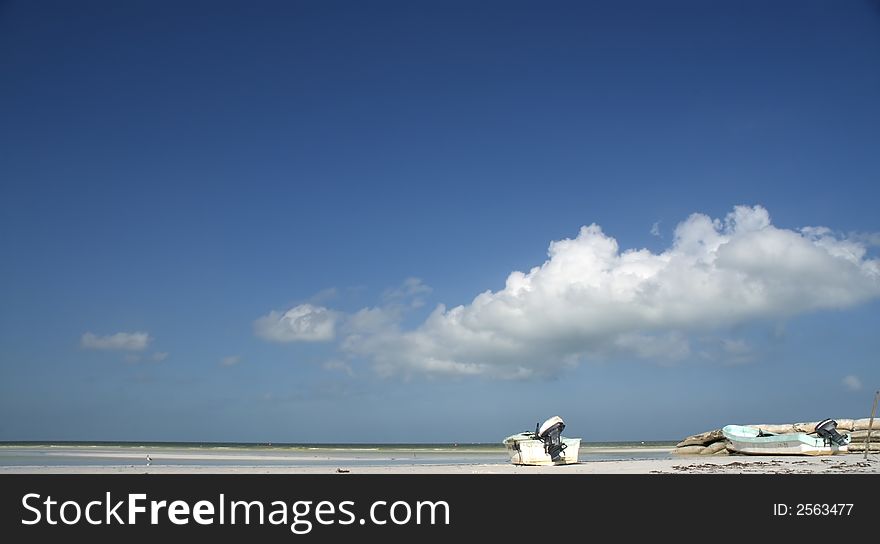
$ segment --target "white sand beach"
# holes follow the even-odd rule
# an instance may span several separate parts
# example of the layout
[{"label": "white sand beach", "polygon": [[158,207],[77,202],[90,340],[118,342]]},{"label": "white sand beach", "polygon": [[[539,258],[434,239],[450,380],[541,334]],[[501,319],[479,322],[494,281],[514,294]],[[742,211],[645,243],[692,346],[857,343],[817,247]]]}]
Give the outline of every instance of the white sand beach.
[{"label": "white sand beach", "polygon": [[[605,474],[852,474],[861,473],[880,474],[880,454],[871,454],[866,461],[863,456],[854,454],[816,457],[786,456],[685,456],[663,459],[637,459],[585,462],[561,466],[518,466],[502,462],[444,463],[351,464],[352,459],[341,456],[324,456],[319,459],[323,464],[301,464],[259,465],[242,458],[226,459],[224,464],[178,464],[185,455],[152,454],[151,465],[141,461],[130,464],[84,465],[28,465],[0,466],[0,474],[341,474]],[[213,456],[201,454],[190,457],[188,461],[198,461]]]}]

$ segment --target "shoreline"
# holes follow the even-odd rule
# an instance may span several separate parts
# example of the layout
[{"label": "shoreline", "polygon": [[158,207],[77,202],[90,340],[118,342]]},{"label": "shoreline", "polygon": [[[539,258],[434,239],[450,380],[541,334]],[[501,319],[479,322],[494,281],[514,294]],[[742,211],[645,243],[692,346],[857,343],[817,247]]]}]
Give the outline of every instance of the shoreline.
[{"label": "shoreline", "polygon": [[341,447],[311,446],[295,449],[271,447],[233,447],[193,448],[177,446],[119,445],[18,445],[0,444],[0,474],[717,474],[833,473],[880,473],[880,453],[871,453],[866,461],[862,453],[815,456],[689,455],[677,453],[675,447],[662,447],[656,444],[626,446],[611,444],[581,447],[578,464],[554,466],[519,466],[511,464],[506,450],[501,447],[438,446],[430,448],[396,445]]},{"label": "shoreline", "polygon": [[[282,448],[208,448],[78,445],[24,446],[6,445],[0,447],[0,468],[21,466],[36,467],[70,466],[75,467],[119,467],[146,466],[146,457],[151,456],[151,466],[182,466],[197,467],[201,466],[222,467],[272,467],[276,468],[314,466],[327,468],[339,464],[353,466],[377,466],[398,467],[410,465],[486,465],[505,464],[510,459],[504,446],[477,448],[458,447],[410,448],[386,445],[370,448],[313,447],[292,449]],[[596,447],[581,448],[580,462],[671,458],[672,448],[655,446],[625,447],[604,445]]]},{"label": "shoreline", "polygon": [[519,466],[506,463],[406,464],[390,465],[350,465],[341,460],[328,459],[329,465],[286,465],[282,466],[260,465],[187,465],[167,464],[97,465],[88,466],[78,465],[42,465],[0,466],[0,475],[7,474],[338,474],[341,478],[348,474],[370,474],[377,475],[400,474],[424,475],[459,474],[717,474],[880,474],[880,454],[871,454],[866,461],[862,455],[841,455],[814,457],[794,456],[726,456],[715,458],[692,456],[667,459],[644,459],[593,461],[561,466]]}]

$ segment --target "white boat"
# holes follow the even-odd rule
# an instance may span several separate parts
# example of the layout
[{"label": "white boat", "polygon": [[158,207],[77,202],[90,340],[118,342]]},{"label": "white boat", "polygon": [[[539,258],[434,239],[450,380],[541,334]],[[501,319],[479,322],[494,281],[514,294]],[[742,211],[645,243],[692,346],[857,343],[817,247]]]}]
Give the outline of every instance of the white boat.
[{"label": "white boat", "polygon": [[836,431],[836,420],[824,420],[817,425],[815,430],[816,436],[805,433],[795,433],[777,434],[764,432],[760,428],[736,425],[727,425],[721,431],[730,444],[727,448],[738,453],[754,455],[831,455],[839,453],[846,453],[850,438],[849,434],[841,434]]},{"label": "white boat", "polygon": [[560,465],[577,463],[581,438],[564,438],[561,434],[565,424],[561,417],[554,416],[548,419],[533,432],[528,431],[509,436],[502,442],[506,447],[512,463],[518,465]]}]

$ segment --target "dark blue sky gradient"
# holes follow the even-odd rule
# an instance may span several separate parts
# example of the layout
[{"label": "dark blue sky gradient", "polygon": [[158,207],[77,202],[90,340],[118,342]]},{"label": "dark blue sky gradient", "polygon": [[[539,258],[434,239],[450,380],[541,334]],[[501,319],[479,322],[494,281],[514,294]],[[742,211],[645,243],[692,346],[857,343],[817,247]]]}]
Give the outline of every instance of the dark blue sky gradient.
[{"label": "dark blue sky gradient", "polygon": [[[0,440],[26,439],[352,441],[492,441],[533,424],[545,409],[510,405],[512,396],[532,392],[567,419],[616,418],[622,426],[584,440],[676,438],[735,420],[850,417],[870,403],[868,392],[841,391],[840,378],[849,373],[877,385],[877,304],[795,319],[779,341],[778,324],[752,323],[736,334],[773,339],[760,362],[736,367],[692,364],[669,368],[638,362],[581,366],[563,379],[529,383],[379,379],[364,366],[354,379],[321,369],[327,346],[266,344],[253,335],[253,320],[335,288],[330,305],[346,312],[377,303],[383,291],[416,276],[433,288],[430,303],[463,304],[485,289],[500,289],[508,273],[541,264],[549,241],[576,235],[579,226],[596,222],[623,247],[666,248],[676,223],[695,211],[722,218],[735,204],[764,205],[780,228],[825,225],[844,233],[877,233],[880,150],[880,12],[876,2],[164,2],[38,1],[0,3],[0,407]],[[152,350],[171,354],[163,363],[124,363],[120,354],[81,350],[78,339],[86,331],[101,333],[149,330]],[[835,392],[817,407],[798,396],[800,386],[810,389],[827,374]],[[320,430],[304,424],[317,413],[330,423]],[[777,388],[786,389],[784,408],[767,398]],[[239,354],[243,363],[221,369],[219,359]],[[663,238],[649,234],[658,221]],[[667,422],[644,422],[645,413]]]}]

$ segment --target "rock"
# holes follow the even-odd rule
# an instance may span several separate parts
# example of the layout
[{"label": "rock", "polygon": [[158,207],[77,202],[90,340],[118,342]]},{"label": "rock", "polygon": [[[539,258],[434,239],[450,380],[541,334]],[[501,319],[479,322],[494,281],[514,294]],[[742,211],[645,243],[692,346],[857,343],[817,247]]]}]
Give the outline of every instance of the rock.
[{"label": "rock", "polygon": [[721,429],[716,429],[714,430],[687,437],[676,445],[677,448],[696,445],[704,446],[715,442],[724,439]]}]

